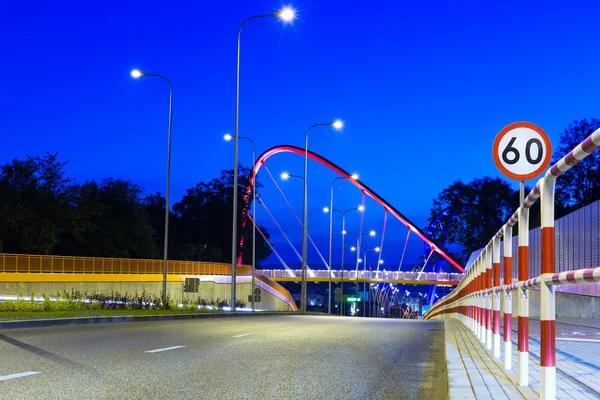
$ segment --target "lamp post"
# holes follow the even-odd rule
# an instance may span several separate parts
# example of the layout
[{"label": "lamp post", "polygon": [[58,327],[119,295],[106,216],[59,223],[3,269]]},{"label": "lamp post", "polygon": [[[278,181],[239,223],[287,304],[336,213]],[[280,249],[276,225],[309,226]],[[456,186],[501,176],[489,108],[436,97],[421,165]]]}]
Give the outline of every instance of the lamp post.
[{"label": "lamp post", "polygon": [[235,311],[236,297],[236,278],[237,256],[237,220],[238,198],[238,170],[239,116],[239,88],[240,66],[240,56],[241,32],[246,23],[254,19],[258,19],[272,17],[278,17],[285,22],[291,22],[295,17],[295,10],[290,7],[284,7],[283,9],[275,13],[253,16],[245,20],[239,27],[237,35],[237,48],[235,98],[235,118],[234,145],[234,171],[233,194],[232,237],[232,259],[231,282],[231,310]]},{"label": "lamp post", "polygon": [[308,195],[307,180],[308,158],[308,137],[311,130],[316,127],[323,126],[331,126],[338,130],[343,127],[343,122],[340,120],[336,120],[331,122],[325,123],[315,124],[309,127],[305,134],[305,149],[304,172],[304,190],[303,213],[303,225],[302,248],[302,273],[301,296],[301,305],[302,309],[301,311],[306,312],[306,276],[307,254],[308,219]]},{"label": "lamp post", "polygon": [[[363,257],[362,261],[359,257],[359,262],[363,261],[364,270],[366,273],[366,268],[368,267],[367,260],[367,256],[368,252],[372,251],[377,253],[380,252],[380,247],[374,247],[376,248],[366,250],[362,250]],[[367,298],[363,297],[363,310],[365,310],[363,315],[366,317],[366,299]],[[363,293],[367,294],[366,293],[366,282],[363,282]],[[351,247],[351,251],[357,251],[357,255],[359,253],[356,247]],[[383,264],[383,260],[379,260],[379,264]],[[357,280],[357,284],[358,286],[358,282]],[[369,302],[370,304],[370,299]]]},{"label": "lamp post", "polygon": [[169,120],[168,124],[167,165],[166,192],[165,199],[165,228],[163,252],[163,270],[162,293],[162,297],[163,305],[166,305],[167,299],[167,276],[168,254],[169,217],[170,178],[171,160],[171,148],[172,126],[172,113],[173,91],[172,84],[165,76],[158,74],[147,73],[138,69],[131,70],[131,76],[136,79],[142,76],[158,77],[166,81],[169,87]]},{"label": "lamp post", "polygon": [[[257,176],[253,175],[252,189],[253,195],[252,201],[253,219],[252,246],[252,265],[251,278],[251,298],[252,310],[255,311],[255,297],[254,293],[255,285],[256,256],[256,215],[257,211],[256,206],[256,177]],[[254,166],[256,163],[256,147],[254,142],[249,137],[239,136],[239,139],[247,140],[252,145],[253,153],[252,151],[253,157],[252,165]],[[224,139],[229,142],[234,137],[230,134],[225,134]]]},{"label": "lamp post", "polygon": [[[303,256],[301,261],[302,263],[302,270],[301,274],[302,278],[301,289],[301,305],[300,312],[306,312],[305,301],[306,300],[305,293],[305,267],[304,269],[305,263],[305,257]],[[306,182],[304,176],[299,175],[291,174],[287,172],[284,172],[280,174],[282,180],[287,180],[290,178],[295,178],[303,180],[304,191],[306,192]],[[306,231],[304,224],[303,227],[302,243],[304,247],[304,234]],[[306,223],[306,220],[303,222]]]},{"label": "lamp post", "polygon": [[[350,211],[364,211],[364,206],[360,206],[353,208],[348,209],[344,211],[332,208],[333,198],[333,184],[338,178],[332,182],[331,188],[330,207],[324,207],[323,211],[330,214],[330,233],[329,264],[330,268],[329,279],[329,309],[331,305],[331,282],[332,274],[331,276],[332,260],[332,218],[333,212],[339,212],[342,216],[342,249],[341,272],[341,284],[342,298],[343,296],[343,289],[344,267],[344,234],[346,233],[345,228],[345,218],[346,214]],[[345,308],[345,303],[341,302],[343,303],[342,307],[338,307],[338,311],[341,315],[342,308]],[[355,180],[358,179],[358,175],[354,174],[350,177]]]}]

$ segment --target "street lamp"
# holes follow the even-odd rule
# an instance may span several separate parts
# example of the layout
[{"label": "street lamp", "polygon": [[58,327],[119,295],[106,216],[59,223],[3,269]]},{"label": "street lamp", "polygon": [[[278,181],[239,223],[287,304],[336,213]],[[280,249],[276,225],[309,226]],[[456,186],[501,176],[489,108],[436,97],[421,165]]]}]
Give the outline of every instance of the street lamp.
[{"label": "street lamp", "polygon": [[163,305],[166,306],[167,296],[167,276],[168,254],[169,217],[170,176],[171,160],[171,148],[172,126],[172,113],[173,91],[172,84],[165,76],[158,74],[147,73],[138,69],[131,70],[131,76],[136,79],[142,76],[158,77],[166,81],[169,87],[169,121],[168,125],[167,164],[166,192],[165,205],[165,228],[163,252],[163,270],[162,297]]},{"label": "street lamp", "polygon": [[[252,251],[251,292],[251,298],[252,310],[255,311],[255,297],[254,293],[255,285],[256,254],[256,211],[257,213],[256,204],[256,176],[253,174],[252,189],[253,196],[252,203],[252,207],[253,213],[252,217],[253,221],[252,242]],[[239,138],[248,141],[252,145],[253,153],[253,162],[252,160],[253,169],[256,162],[256,147],[254,142],[249,137],[239,136]],[[234,138],[231,134],[224,134],[224,140],[229,141]]]},{"label": "street lamp", "polygon": [[326,126],[333,126],[336,130],[340,130],[343,126],[343,122],[340,120],[336,120],[331,122],[325,123],[315,124],[309,127],[305,134],[305,149],[304,172],[304,195],[303,218],[302,254],[302,277],[301,300],[302,311],[306,312],[306,275],[308,231],[308,195],[307,180],[308,158],[308,139],[310,131],[315,127]]},{"label": "street lamp", "polygon": [[[342,298],[343,296],[344,270],[345,245],[344,244],[345,234],[347,233],[345,229],[345,221],[346,213],[353,211],[364,211],[364,206],[360,205],[360,206],[348,209],[343,211],[329,207],[324,207],[323,212],[330,212],[330,271],[329,284],[330,298],[331,296],[331,263],[332,229],[332,216],[333,212],[339,212],[342,216],[342,244],[341,267],[341,284]],[[338,310],[341,314],[345,314],[345,302],[342,302],[342,307]]]},{"label": "street lamp", "polygon": [[[328,310],[328,314],[331,314],[331,295],[332,271],[331,273],[332,265],[332,244],[333,236],[332,232],[333,218],[333,213],[330,213],[329,218],[329,281],[329,293]],[[334,179],[331,184],[330,189],[330,202],[329,207],[326,207],[323,209],[325,213],[333,209],[333,204],[334,186],[335,182],[341,179],[348,179],[344,176],[341,176]],[[358,174],[353,174],[348,177],[353,180],[358,180]],[[364,209],[362,205],[358,207]]]},{"label": "street lamp", "polygon": [[231,309],[235,312],[236,296],[236,285],[237,251],[237,225],[238,193],[238,166],[239,122],[239,95],[240,61],[241,33],[245,24],[254,19],[273,17],[278,17],[285,23],[291,22],[295,17],[295,10],[289,6],[283,8],[277,12],[269,14],[257,15],[251,17],[242,22],[238,30],[237,37],[236,79],[235,92],[235,129],[233,137],[234,139],[234,168],[232,226],[232,255],[231,286]]},{"label": "street lamp", "polygon": [[[362,251],[363,255],[363,259],[358,259],[359,263],[363,261],[364,260],[364,270],[366,273],[367,263],[367,256],[368,252],[372,251],[378,253],[381,251],[380,247],[375,247],[375,248]],[[365,308],[366,304],[366,299],[367,298],[363,297],[363,308],[365,311],[363,315],[366,317],[366,312],[367,308]],[[350,251],[357,251],[357,256],[358,256],[360,252],[356,247],[352,246]],[[363,282],[363,293],[367,294],[366,293],[366,282]],[[358,286],[358,275],[357,277],[357,288]],[[381,263],[382,259],[378,262]],[[369,303],[371,302],[369,298]]]}]

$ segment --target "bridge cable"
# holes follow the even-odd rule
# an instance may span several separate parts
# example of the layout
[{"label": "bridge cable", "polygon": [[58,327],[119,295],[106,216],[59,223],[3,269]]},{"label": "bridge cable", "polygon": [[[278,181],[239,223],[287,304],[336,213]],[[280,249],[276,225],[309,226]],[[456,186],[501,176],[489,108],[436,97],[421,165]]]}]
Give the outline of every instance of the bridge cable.
[{"label": "bridge cable", "polygon": [[[363,224],[365,212],[361,212],[360,215],[360,220],[357,240],[356,251],[356,276],[355,274],[357,289],[356,291],[358,295],[358,272],[360,253],[361,248]],[[366,192],[362,191],[362,198],[361,205],[363,209],[364,210],[365,202],[365,193]]]},{"label": "bridge cable", "polygon": [[257,195],[257,200],[262,204],[265,209],[267,213],[271,218],[286,240],[296,255],[299,259],[300,260],[302,260],[302,258],[298,251],[295,248],[295,247],[291,241],[277,222],[270,211],[267,207],[263,200],[258,196]]},{"label": "bridge cable", "polygon": [[[280,255],[271,243],[263,232],[258,225],[256,227],[258,231],[265,241],[269,247],[285,268],[288,271],[293,275],[295,276],[292,271],[288,266]],[[253,222],[252,217],[250,217],[250,221]]]},{"label": "bridge cable", "polygon": [[403,252],[401,258],[398,270],[398,272],[401,272],[401,269],[404,256],[406,251],[407,245],[411,231],[412,230],[407,227],[408,230],[405,243]]},{"label": "bridge cable", "polygon": [[380,244],[380,249],[378,257],[377,266],[377,273],[376,277],[378,277],[379,267],[380,263],[381,265],[381,261],[383,250],[384,240],[386,229],[387,223],[388,211],[386,208],[384,218],[382,232]]},{"label": "bridge cable", "polygon": [[[267,172],[273,182],[284,200],[292,212],[292,213],[301,227],[304,227],[301,221],[295,212],[293,208],[287,199],[282,190],[273,176],[270,172],[265,163],[263,163],[263,167]],[[322,254],[317,247],[315,243],[307,231],[307,236],[310,242],[317,252],[320,258],[329,271],[330,268]],[[310,269],[307,264],[308,271],[310,271]]]},{"label": "bridge cable", "polygon": [[[428,262],[435,250],[434,251],[433,247],[429,254],[425,261],[425,262],[421,270],[417,276],[417,280],[419,280],[421,275],[423,272]],[[415,285],[416,287],[416,284]]]}]

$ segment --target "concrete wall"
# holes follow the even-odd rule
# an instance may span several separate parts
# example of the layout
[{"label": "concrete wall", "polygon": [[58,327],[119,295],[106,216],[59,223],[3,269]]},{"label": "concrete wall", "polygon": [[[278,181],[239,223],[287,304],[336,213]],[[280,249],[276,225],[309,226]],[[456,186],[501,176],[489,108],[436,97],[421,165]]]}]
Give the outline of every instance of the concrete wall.
[{"label": "concrete wall", "polygon": [[[47,295],[53,295],[64,290],[68,291],[75,290],[85,293],[109,294],[115,292],[132,295],[136,293],[141,294],[143,290],[150,294],[157,296],[161,296],[162,282],[21,282],[17,283],[9,282],[0,282],[0,294],[16,296],[20,295],[27,296],[34,294],[38,296]],[[184,298],[194,301],[199,297],[210,300],[219,298],[229,300],[231,296],[231,285],[227,283],[219,283],[202,281],[199,285],[198,293],[183,293],[184,282],[167,282],[167,291],[173,300],[180,301]],[[261,301],[256,303],[256,308],[263,310],[279,310],[286,311],[291,310],[290,306],[285,302],[261,288]],[[247,303],[247,307],[251,306],[247,299],[251,292],[251,283],[237,283],[237,298]]]},{"label": "concrete wall", "polygon": [[[584,318],[589,318],[600,319],[600,297],[561,292],[556,291],[556,317]],[[540,294],[539,290],[529,290],[529,315],[536,318],[540,318]],[[512,315],[516,318],[518,311],[518,305],[517,292],[512,292]],[[503,313],[503,306],[501,301],[501,310]]]}]

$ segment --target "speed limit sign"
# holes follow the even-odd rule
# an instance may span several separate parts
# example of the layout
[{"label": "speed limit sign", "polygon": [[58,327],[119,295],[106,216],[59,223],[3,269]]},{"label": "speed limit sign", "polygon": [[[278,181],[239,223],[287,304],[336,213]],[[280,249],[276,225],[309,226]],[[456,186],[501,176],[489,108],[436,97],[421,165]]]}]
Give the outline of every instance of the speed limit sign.
[{"label": "speed limit sign", "polygon": [[516,122],[505,127],[499,132],[494,141],[493,150],[493,157],[496,165],[502,173],[511,178],[521,181],[528,180],[534,178],[543,172],[548,166],[551,159],[552,147],[548,135],[538,126],[528,122]]}]

